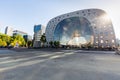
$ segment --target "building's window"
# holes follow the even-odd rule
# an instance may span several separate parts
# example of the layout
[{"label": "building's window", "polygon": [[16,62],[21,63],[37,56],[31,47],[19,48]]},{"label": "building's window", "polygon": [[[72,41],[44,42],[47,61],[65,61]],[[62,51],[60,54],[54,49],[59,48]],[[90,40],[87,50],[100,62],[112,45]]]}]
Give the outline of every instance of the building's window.
[{"label": "building's window", "polygon": [[84,13],[84,11],[81,12]]},{"label": "building's window", "polygon": [[96,41],[96,44],[98,44],[98,41]]},{"label": "building's window", "polygon": [[114,40],[112,40],[112,43],[114,43]]},{"label": "building's window", "polygon": [[100,36],[100,38],[103,38],[103,36]]},{"label": "building's window", "polygon": [[98,48],[98,46],[96,45],[93,47]]},{"label": "building's window", "polygon": [[68,14],[67,16],[69,16]]},{"label": "building's window", "polygon": [[90,15],[90,13],[87,14]]},{"label": "building's window", "polygon": [[108,43],[108,40],[106,40],[105,43]]},{"label": "building's window", "polygon": [[90,10],[87,11],[90,12]]},{"label": "building's window", "polygon": [[108,36],[108,32],[105,32],[105,35]]},{"label": "building's window", "polygon": [[103,34],[103,32],[100,32],[100,34]]},{"label": "building's window", "polygon": [[79,12],[75,13],[78,14],[79,14]]},{"label": "building's window", "polygon": [[95,15],[96,13],[97,12],[92,13]]},{"label": "building's window", "polygon": [[103,40],[101,40],[101,43],[103,43]]},{"label": "building's window", "polygon": [[[63,20],[59,23],[57,24],[54,32],[54,37],[53,37],[55,41],[59,40],[61,43],[67,45],[65,44],[69,42],[69,44],[74,44],[72,43],[77,44],[75,43],[79,44],[84,43],[82,42],[86,43],[91,40],[91,36],[93,33],[94,32],[90,29],[89,25],[90,27],[90,23],[86,18],[82,17],[70,17],[72,18],[68,18]],[[72,40],[71,36],[79,36],[79,35],[83,36],[82,40],[80,41],[75,42],[77,41],[75,40],[73,40],[77,38],[74,37]],[[85,21],[83,25],[81,21]],[[88,37],[84,36],[86,35],[91,35]],[[72,42],[73,43],[70,42],[71,40]],[[76,33],[75,31],[76,29]],[[68,30],[69,29],[71,30]]]},{"label": "building's window", "polygon": [[97,24],[94,23],[93,25],[95,26]]},{"label": "building's window", "polygon": [[82,15],[85,16],[86,16],[86,14]]},{"label": "building's window", "polygon": [[103,44],[101,47],[104,48]]},{"label": "building's window", "polygon": [[96,34],[98,34],[97,31]]},{"label": "building's window", "polygon": [[110,33],[113,34],[113,32]]}]

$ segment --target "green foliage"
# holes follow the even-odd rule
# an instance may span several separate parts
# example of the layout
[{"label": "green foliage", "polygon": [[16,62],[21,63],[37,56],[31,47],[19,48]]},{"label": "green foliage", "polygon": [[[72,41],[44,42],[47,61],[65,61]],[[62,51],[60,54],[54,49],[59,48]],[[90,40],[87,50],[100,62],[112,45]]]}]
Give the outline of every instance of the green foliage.
[{"label": "green foliage", "polygon": [[11,38],[13,38],[11,41],[11,45],[15,46],[17,42],[20,46],[25,46],[26,43],[25,42],[24,38],[20,35],[15,35]]},{"label": "green foliage", "polygon": [[40,41],[42,41],[40,42],[44,44],[42,45],[43,47],[46,41],[46,39],[45,32],[41,37]]},{"label": "green foliage", "polygon": [[10,44],[10,36],[9,36],[5,34],[0,33],[0,46],[6,47],[7,46]]},{"label": "green foliage", "polygon": [[0,39],[0,46],[3,46],[2,41],[2,39]]},{"label": "green foliage", "polygon": [[59,41],[54,41],[54,45],[57,49],[59,47],[60,43]]},{"label": "green foliage", "polygon": [[27,44],[28,47],[32,47],[32,41],[28,41]]},{"label": "green foliage", "polygon": [[53,41],[50,41],[49,43],[52,48],[53,45]]},{"label": "green foliage", "polygon": [[46,37],[44,33],[41,37],[40,41],[43,43],[47,42],[46,41]]},{"label": "green foliage", "polygon": [[3,47],[10,45],[15,46],[17,42],[20,46],[24,46],[25,44],[24,38],[20,35],[10,36],[9,36],[5,34],[0,33],[0,46],[4,46]]}]

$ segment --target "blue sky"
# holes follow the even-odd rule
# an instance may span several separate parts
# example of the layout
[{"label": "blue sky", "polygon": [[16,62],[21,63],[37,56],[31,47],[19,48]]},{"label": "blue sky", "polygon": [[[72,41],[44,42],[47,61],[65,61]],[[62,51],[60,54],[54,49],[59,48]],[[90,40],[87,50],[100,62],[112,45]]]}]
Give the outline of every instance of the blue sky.
[{"label": "blue sky", "polygon": [[117,39],[118,38],[120,38],[120,19],[120,12],[119,5],[120,1],[118,0],[0,0],[0,32],[4,32],[4,30],[6,26],[11,26],[12,28],[27,32],[28,34],[33,35],[33,26],[36,24],[41,24],[45,26],[47,25],[48,21],[52,18],[62,14],[78,10],[92,8],[97,8],[105,10],[109,15],[111,18],[113,22],[114,27]]}]

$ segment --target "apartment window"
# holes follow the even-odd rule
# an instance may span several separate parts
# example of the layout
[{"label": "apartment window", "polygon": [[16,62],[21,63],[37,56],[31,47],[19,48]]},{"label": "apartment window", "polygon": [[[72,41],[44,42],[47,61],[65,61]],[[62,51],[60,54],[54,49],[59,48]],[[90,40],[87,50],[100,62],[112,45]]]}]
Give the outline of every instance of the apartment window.
[{"label": "apartment window", "polygon": [[94,23],[93,25],[95,26],[97,24]]},{"label": "apartment window", "polygon": [[84,13],[84,11],[81,12]]},{"label": "apartment window", "polygon": [[90,13],[87,14],[90,15]]},{"label": "apartment window", "polygon": [[112,43],[114,43],[114,40],[112,40]]},{"label": "apartment window", "polygon": [[96,29],[96,25],[94,28]]},{"label": "apartment window", "polygon": [[110,33],[113,34],[113,32]]},{"label": "apartment window", "polygon": [[69,16],[68,14],[67,16]]},{"label": "apartment window", "polygon": [[101,40],[101,43],[103,43],[103,40]]},{"label": "apartment window", "polygon": [[98,44],[98,41],[96,41],[96,44]]},{"label": "apartment window", "polygon": [[103,34],[103,32],[100,32],[100,34]]},{"label": "apartment window", "polygon": [[95,15],[96,13],[97,12],[92,13]]},{"label": "apartment window", "polygon": [[90,10],[87,11],[90,12]]},{"label": "apartment window", "polygon": [[100,36],[100,38],[103,38],[103,36]]},{"label": "apartment window", "polygon": [[108,43],[108,40],[104,41],[107,43]]},{"label": "apartment window", "polygon": [[75,13],[78,14],[79,14],[79,12]]}]

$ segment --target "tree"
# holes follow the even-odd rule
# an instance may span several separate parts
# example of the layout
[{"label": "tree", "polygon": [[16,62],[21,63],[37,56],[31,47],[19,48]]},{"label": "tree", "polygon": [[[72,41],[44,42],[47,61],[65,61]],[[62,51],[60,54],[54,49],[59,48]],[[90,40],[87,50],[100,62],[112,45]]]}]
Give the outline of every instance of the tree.
[{"label": "tree", "polygon": [[10,41],[11,37],[5,34],[0,33],[0,38],[3,42],[5,44],[1,46],[5,46],[4,47],[9,45],[10,43]]},{"label": "tree", "polygon": [[49,43],[52,48],[53,46],[53,41],[50,41]]},{"label": "tree", "polygon": [[17,42],[20,46],[25,46],[26,43],[25,42],[24,38],[20,35],[14,35],[11,39],[11,45],[15,46]]},{"label": "tree", "polygon": [[0,39],[0,46],[4,45],[2,43],[2,39]]},{"label": "tree", "polygon": [[57,49],[59,47],[60,43],[59,41],[54,41],[54,45]]},{"label": "tree", "polygon": [[28,48],[31,47],[32,47],[32,41],[28,41],[27,44]]},{"label": "tree", "polygon": [[45,33],[41,36],[40,42],[41,41],[42,44],[43,42],[43,47],[46,41],[46,38]]}]

